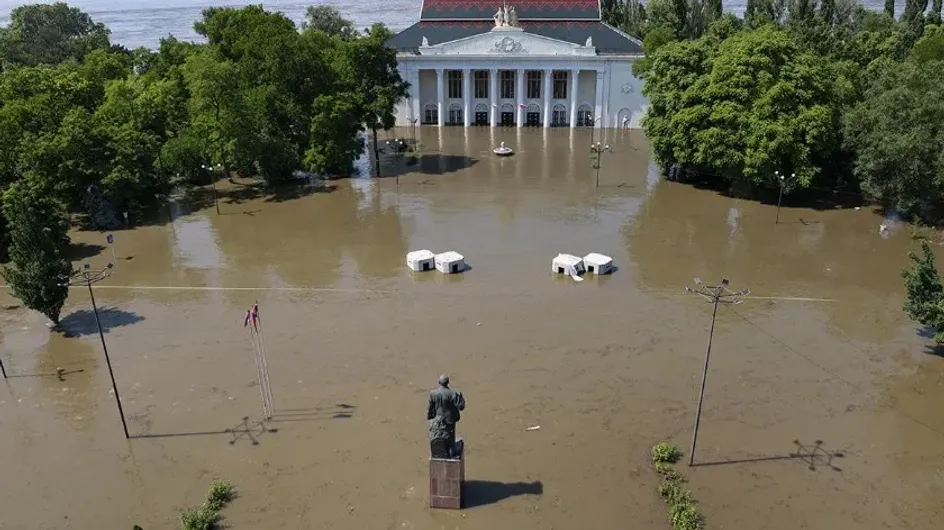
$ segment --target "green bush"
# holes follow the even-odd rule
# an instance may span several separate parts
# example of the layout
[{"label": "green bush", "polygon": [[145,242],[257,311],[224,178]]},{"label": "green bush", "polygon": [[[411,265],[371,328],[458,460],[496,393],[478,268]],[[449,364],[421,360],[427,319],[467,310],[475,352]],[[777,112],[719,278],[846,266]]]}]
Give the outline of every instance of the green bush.
[{"label": "green bush", "polygon": [[659,486],[658,490],[661,498],[667,503],[673,506],[680,504],[692,504],[691,492],[683,486],[681,482],[675,481],[665,481]]},{"label": "green bush", "polygon": [[671,524],[674,530],[700,530],[702,527],[702,519],[695,505],[690,502],[685,503],[680,503],[672,505],[669,512]]},{"label": "green bush", "polygon": [[217,480],[211,484],[205,501],[202,506],[185,510],[180,517],[182,530],[214,530],[221,517],[219,513],[222,508],[235,497],[234,487],[230,482]]},{"label": "green bush", "polygon": [[663,477],[665,481],[684,482],[684,478],[671,464],[664,462],[659,462],[655,464],[655,471]]},{"label": "green bush", "polygon": [[662,463],[674,463],[679,459],[681,454],[677,446],[665,442],[662,442],[652,447],[652,461],[657,464]]},{"label": "green bush", "polygon": [[226,481],[214,481],[211,485],[204,506],[208,509],[217,512],[222,509],[224,505],[231,501],[234,497],[234,488],[232,484]]},{"label": "green bush", "polygon": [[184,511],[181,515],[181,522],[182,530],[212,530],[220,518],[218,511],[208,509],[205,505],[197,508],[191,508]]}]

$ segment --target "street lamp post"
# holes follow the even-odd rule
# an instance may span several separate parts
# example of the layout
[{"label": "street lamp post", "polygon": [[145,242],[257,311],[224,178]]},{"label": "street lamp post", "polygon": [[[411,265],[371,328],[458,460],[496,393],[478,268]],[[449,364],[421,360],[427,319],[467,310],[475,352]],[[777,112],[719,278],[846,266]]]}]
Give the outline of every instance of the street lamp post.
[{"label": "street lamp post", "polygon": [[715,286],[705,286],[699,278],[694,278],[695,288],[685,286],[687,292],[701,296],[713,304],[713,310],[710,331],[707,345],[699,396],[696,413],[696,417],[692,435],[692,441],[689,456],[689,466],[693,465],[696,444],[702,408],[710,357],[713,335],[718,307],[720,303],[736,305],[741,302],[740,297],[750,295],[750,290],[746,289],[736,292],[730,291],[727,287],[730,281],[726,278],[722,278],[721,285]]},{"label": "street lamp post", "polygon": [[591,153],[596,154],[596,161],[592,166],[596,171],[596,182],[595,187],[599,187],[600,170],[602,162],[602,154],[606,151],[610,150],[610,145],[604,145],[598,142],[591,146]]},{"label": "street lamp post", "polygon": [[85,264],[82,268],[74,271],[70,277],[62,277],[62,285],[76,286],[85,285],[88,289],[95,319],[112,385],[126,440],[130,438],[126,421],[110,358],[105,339],[93,291],[92,286],[108,277],[115,266],[110,262],[105,269],[97,270],[90,268],[89,264]]},{"label": "street lamp post", "polygon": [[[775,176],[777,180],[780,187],[776,216],[775,224],[779,224],[779,216],[782,200],[783,195],[786,184],[786,180],[785,176],[780,174],[779,171],[775,171]],[[795,173],[792,173],[790,178],[792,182],[796,177]]]}]

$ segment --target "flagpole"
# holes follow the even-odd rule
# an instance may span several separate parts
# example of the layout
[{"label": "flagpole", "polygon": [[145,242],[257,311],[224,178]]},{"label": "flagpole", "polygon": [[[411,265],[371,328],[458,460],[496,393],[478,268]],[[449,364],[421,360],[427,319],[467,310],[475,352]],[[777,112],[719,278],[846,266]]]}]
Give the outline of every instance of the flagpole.
[{"label": "flagpole", "polygon": [[260,392],[260,396],[262,400],[263,412],[263,418],[268,418],[268,411],[266,398],[261,375],[261,370],[259,364],[259,358],[256,349],[255,339],[254,338],[252,329],[250,329],[250,339],[253,350],[253,356],[257,371],[257,383],[259,384]]},{"label": "flagpole", "polygon": [[[254,333],[254,327],[249,327],[250,342],[252,347],[254,361],[257,371],[257,380],[260,390],[260,395],[262,399],[263,411],[263,416],[264,420],[268,418],[268,405],[263,381],[259,355]],[[250,318],[250,311],[247,311],[245,326],[249,326]]]},{"label": "flagpole", "polygon": [[258,308],[258,302],[254,306],[255,318],[260,347],[263,373],[266,381],[266,386],[269,403],[270,412],[274,413],[274,401],[272,393],[268,368],[267,354],[265,348],[264,341],[261,318]]},{"label": "flagpole", "polygon": [[257,328],[251,333],[253,333],[257,359],[259,374],[260,387],[263,395],[263,399],[266,405],[266,411],[265,420],[271,419],[274,411],[271,400],[271,393],[269,387],[269,383],[264,362],[264,353],[263,349],[262,338]]}]

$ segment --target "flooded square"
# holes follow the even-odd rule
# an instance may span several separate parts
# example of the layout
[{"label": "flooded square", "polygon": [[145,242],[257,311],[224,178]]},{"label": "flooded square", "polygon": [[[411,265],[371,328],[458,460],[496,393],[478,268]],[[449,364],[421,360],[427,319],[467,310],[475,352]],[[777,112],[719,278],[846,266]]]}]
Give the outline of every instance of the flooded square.
[{"label": "flooded square", "polygon": [[[0,529],[175,528],[180,509],[200,503],[213,477],[233,481],[239,496],[222,514],[231,528],[418,529],[663,529],[669,527],[648,455],[651,445],[667,439],[688,451],[712,306],[683,290],[696,277],[753,291],[743,304],[719,309],[695,466],[685,470],[709,528],[940,529],[944,491],[944,362],[902,311],[901,270],[916,243],[901,223],[880,235],[881,216],[870,210],[817,205],[777,207],[661,179],[641,131],[422,127],[393,131],[380,141],[415,137],[421,149],[415,164],[385,153],[379,178],[353,178],[284,193],[263,193],[244,182],[220,182],[219,216],[208,191],[172,202],[155,222],[115,233],[116,272],[94,290],[132,438],[124,439],[86,289],[73,289],[62,316],[68,336],[48,331],[44,317],[21,308],[7,290],[0,293],[0,342],[9,379],[0,384],[0,467],[8,478],[0,492]],[[423,413],[427,393],[445,371],[469,402],[457,430],[466,442],[467,509],[455,513],[427,509],[429,447]],[[256,301],[262,314],[275,409],[272,433],[257,427],[262,411],[244,313]],[[612,256],[616,271],[579,282],[551,273],[550,262],[559,253]],[[469,267],[462,274],[413,273],[405,265],[406,252],[422,249],[463,254]],[[88,263],[101,266],[113,259],[102,232],[74,232]],[[596,171],[589,145],[597,141],[611,145]],[[516,152],[500,158],[491,151],[503,141]]]}]

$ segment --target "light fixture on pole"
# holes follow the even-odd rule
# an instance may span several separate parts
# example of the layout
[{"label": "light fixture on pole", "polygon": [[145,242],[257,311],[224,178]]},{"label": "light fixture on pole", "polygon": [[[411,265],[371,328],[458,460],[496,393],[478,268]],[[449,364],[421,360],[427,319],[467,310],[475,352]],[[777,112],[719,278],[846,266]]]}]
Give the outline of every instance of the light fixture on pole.
[{"label": "light fixture on pole", "polygon": [[723,278],[719,286],[707,286],[698,277],[694,278],[695,288],[685,286],[687,292],[701,296],[713,304],[712,319],[706,351],[695,422],[693,430],[691,446],[689,456],[689,466],[693,465],[694,457],[706,383],[706,379],[708,370],[714,329],[718,306],[722,303],[734,305],[741,302],[740,298],[751,294],[749,289],[734,292],[728,289],[729,282],[728,278]]},{"label": "light fixture on pole", "polygon": [[67,286],[87,286],[89,293],[95,319],[112,385],[112,389],[114,393],[126,440],[130,438],[122,405],[103,331],[93,291],[92,286],[110,276],[114,269],[114,265],[109,262],[104,269],[92,269],[88,263],[81,268],[74,271],[71,276],[60,277],[60,285]]},{"label": "light fixture on pole", "polygon": [[[785,176],[780,174],[779,171],[775,171],[775,177],[780,187],[780,190],[778,200],[776,216],[775,224],[779,224],[779,216],[784,190],[787,183]],[[791,181],[795,180],[797,174],[792,173],[790,177]]]},{"label": "light fixture on pole", "polygon": [[591,146],[591,153],[596,154],[596,160],[592,166],[596,171],[596,182],[595,187],[599,187],[599,183],[600,171],[602,160],[602,156],[604,152],[610,150],[610,145],[604,145],[598,142]]}]

